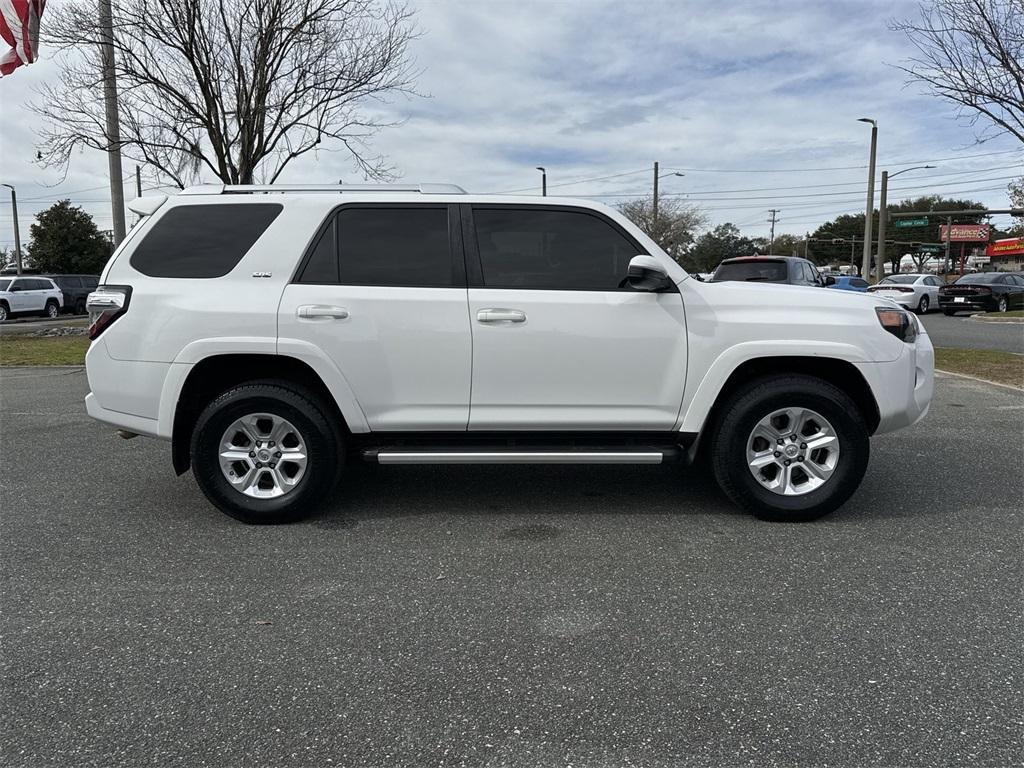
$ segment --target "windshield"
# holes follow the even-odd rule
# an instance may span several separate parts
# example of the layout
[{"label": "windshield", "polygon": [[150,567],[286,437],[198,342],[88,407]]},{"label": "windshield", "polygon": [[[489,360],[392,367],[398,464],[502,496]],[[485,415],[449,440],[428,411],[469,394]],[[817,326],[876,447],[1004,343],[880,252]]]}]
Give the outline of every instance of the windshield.
[{"label": "windshield", "polygon": [[0,280],[0,291],[6,291],[9,287],[12,281],[13,280],[7,279],[5,280]]},{"label": "windshield", "polygon": [[956,284],[969,284],[990,283],[994,282],[1000,277],[1000,273],[986,273],[982,274],[965,275],[956,280]]},{"label": "windshield", "polygon": [[890,276],[881,281],[881,284],[913,284],[918,280],[918,276],[914,275],[898,275],[894,276]]},{"label": "windshield", "polygon": [[711,282],[732,281],[787,282],[787,266],[785,262],[764,260],[751,260],[740,262],[724,263],[719,266],[712,278]]}]

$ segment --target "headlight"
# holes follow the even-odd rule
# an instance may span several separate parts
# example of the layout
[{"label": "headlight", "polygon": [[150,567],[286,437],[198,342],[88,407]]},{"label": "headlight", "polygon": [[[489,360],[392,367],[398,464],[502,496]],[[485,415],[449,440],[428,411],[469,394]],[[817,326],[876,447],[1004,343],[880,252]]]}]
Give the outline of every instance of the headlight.
[{"label": "headlight", "polygon": [[918,334],[918,329],[916,319],[903,310],[887,307],[876,307],[875,311],[883,328],[901,340],[907,343],[913,342]]}]

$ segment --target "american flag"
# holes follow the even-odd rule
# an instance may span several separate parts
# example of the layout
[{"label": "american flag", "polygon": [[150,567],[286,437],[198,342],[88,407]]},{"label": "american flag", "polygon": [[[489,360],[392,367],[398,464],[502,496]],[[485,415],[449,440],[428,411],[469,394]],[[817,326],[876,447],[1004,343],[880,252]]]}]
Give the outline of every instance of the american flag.
[{"label": "american flag", "polygon": [[38,52],[39,20],[43,12],[46,0],[0,0],[0,38],[12,48],[0,56],[0,76],[10,75],[17,67],[34,62]]}]

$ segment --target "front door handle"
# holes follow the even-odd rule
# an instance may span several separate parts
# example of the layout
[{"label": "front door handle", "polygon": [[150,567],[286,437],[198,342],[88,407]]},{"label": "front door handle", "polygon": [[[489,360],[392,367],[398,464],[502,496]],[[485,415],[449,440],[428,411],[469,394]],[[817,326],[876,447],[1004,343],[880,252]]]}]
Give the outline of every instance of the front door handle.
[{"label": "front door handle", "polygon": [[477,313],[477,318],[478,322],[485,323],[499,324],[504,323],[522,323],[526,321],[526,316],[525,312],[513,309],[497,308],[480,309]]},{"label": "front door handle", "polygon": [[349,317],[347,309],[335,306],[319,305],[302,305],[297,308],[296,313],[298,318],[303,319],[345,319]]}]

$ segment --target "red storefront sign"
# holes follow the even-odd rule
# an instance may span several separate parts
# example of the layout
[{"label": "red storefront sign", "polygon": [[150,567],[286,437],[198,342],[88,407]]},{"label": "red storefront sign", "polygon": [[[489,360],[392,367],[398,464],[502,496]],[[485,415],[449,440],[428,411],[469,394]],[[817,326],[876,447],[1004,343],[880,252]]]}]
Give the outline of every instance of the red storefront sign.
[{"label": "red storefront sign", "polygon": [[[986,224],[953,224],[949,238],[950,242],[985,242],[989,241],[991,226]],[[940,225],[940,240],[946,242],[946,236],[947,225]]]},{"label": "red storefront sign", "polygon": [[1024,255],[1024,238],[1010,238],[995,241],[988,246],[985,254],[991,257],[998,256]]}]

